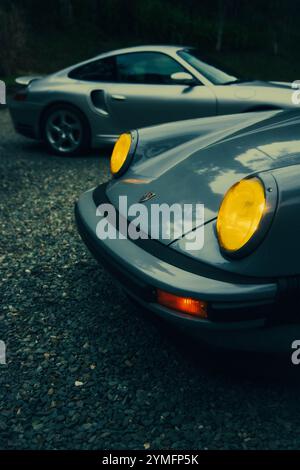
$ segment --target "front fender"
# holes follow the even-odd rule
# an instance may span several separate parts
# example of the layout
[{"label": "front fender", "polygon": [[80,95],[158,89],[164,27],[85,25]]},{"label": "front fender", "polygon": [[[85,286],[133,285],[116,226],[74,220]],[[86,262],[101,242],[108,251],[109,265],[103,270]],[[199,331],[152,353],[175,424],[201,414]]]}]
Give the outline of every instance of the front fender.
[{"label": "front fender", "polygon": [[228,272],[250,276],[259,277],[281,278],[289,276],[300,276],[300,164],[269,170],[268,172],[274,176],[278,189],[277,207],[267,234],[259,245],[246,257],[239,259],[229,259],[222,254],[218,242],[215,229],[216,218],[205,225],[204,246],[201,250],[190,252],[186,250],[186,243],[184,237],[171,245],[173,249]]}]

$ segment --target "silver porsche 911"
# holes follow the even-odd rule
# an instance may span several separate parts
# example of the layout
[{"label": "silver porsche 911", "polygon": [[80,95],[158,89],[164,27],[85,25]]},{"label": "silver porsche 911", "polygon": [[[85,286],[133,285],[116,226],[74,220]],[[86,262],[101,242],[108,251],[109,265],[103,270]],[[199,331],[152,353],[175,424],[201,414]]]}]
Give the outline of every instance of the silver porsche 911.
[{"label": "silver porsche 911", "polygon": [[290,84],[286,83],[246,80],[220,69],[207,60],[195,48],[172,46],[141,46],[104,53],[94,58],[45,77],[20,77],[17,81],[22,87],[8,104],[16,131],[28,137],[44,140],[51,151],[63,155],[70,155],[78,153],[87,148],[114,142],[119,134],[128,130],[166,122],[202,117],[271,109],[282,109],[292,107],[291,90]]}]

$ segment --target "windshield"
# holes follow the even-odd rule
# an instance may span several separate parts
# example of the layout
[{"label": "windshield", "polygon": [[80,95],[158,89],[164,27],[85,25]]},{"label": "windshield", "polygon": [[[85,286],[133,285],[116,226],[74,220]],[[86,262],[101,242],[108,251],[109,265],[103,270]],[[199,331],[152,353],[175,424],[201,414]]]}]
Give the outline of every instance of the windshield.
[{"label": "windshield", "polygon": [[240,81],[238,77],[234,75],[229,74],[213,65],[211,60],[207,61],[200,60],[201,54],[198,50],[190,49],[192,50],[184,50],[178,51],[178,55],[182,58],[192,66],[200,73],[211,82],[216,85],[223,85]]}]

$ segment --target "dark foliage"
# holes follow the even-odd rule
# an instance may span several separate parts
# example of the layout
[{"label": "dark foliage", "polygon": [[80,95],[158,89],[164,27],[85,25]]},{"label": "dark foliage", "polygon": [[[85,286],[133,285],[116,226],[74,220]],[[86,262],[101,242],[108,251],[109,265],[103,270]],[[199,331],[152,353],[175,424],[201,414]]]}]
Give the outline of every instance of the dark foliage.
[{"label": "dark foliage", "polygon": [[266,74],[265,60],[267,59],[277,74],[283,69],[290,79],[294,79],[298,69],[297,43],[300,38],[298,23],[300,3],[292,0],[124,0],[52,0],[48,2],[37,0],[0,0],[0,75],[8,76],[21,72],[37,70],[48,72],[111,48],[142,43],[171,43],[195,45],[206,51],[217,54],[226,61],[262,76]]}]

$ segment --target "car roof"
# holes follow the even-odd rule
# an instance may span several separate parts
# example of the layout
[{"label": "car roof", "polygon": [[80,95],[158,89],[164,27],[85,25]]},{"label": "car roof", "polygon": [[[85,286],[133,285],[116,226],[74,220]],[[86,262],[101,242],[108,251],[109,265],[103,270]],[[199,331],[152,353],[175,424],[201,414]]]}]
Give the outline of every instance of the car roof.
[{"label": "car roof", "polygon": [[100,54],[95,57],[100,57],[113,55],[117,55],[126,53],[139,52],[158,52],[173,53],[179,50],[185,49],[191,47],[180,45],[140,45],[142,46],[137,46],[124,48],[105,52]]}]

